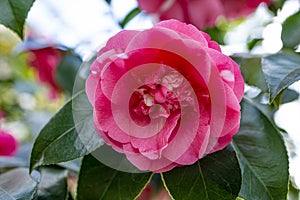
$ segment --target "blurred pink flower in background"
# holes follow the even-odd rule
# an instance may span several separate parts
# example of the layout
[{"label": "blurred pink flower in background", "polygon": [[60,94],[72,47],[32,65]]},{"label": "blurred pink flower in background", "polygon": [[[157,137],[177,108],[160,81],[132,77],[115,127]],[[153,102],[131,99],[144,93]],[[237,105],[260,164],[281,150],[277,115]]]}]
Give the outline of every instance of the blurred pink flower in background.
[{"label": "blurred pink flower in background", "polygon": [[48,87],[50,91],[49,94],[50,99],[54,99],[60,94],[62,90],[58,83],[56,79],[56,71],[59,64],[64,55],[65,51],[64,52],[65,47],[58,44],[51,39],[40,34],[30,27],[25,32],[26,38],[23,43],[20,44],[16,49],[20,52],[28,54],[27,60],[27,64],[34,69],[40,82],[44,85]]},{"label": "blurred pink flower in background", "polygon": [[222,4],[223,8],[223,12],[222,14],[227,18],[231,19],[235,19],[240,17],[244,17],[250,14],[255,11],[258,6],[262,3],[270,4],[272,0],[220,0],[220,1]]},{"label": "blurred pink flower in background", "polygon": [[18,147],[18,143],[16,139],[9,133],[8,132],[1,129],[0,130],[0,156],[14,156],[17,151]]},{"label": "blurred pink flower in background", "polygon": [[266,3],[270,3],[271,0],[150,0],[138,0],[139,6],[143,11],[150,14],[154,14],[161,20],[171,19],[175,19],[179,20],[183,22],[190,23],[194,25],[199,29],[203,29],[209,27],[214,26],[219,16],[223,16],[227,18],[232,19],[243,17],[253,12],[258,6],[262,2]]},{"label": "blurred pink flower in background", "polygon": [[56,98],[58,94],[59,94],[61,90],[55,78],[55,71],[57,68],[62,57],[63,53],[63,51],[54,47],[49,46],[51,47],[46,47],[38,49],[28,49],[27,52],[29,53],[28,64],[34,68],[37,72],[40,81],[45,84],[50,88],[50,97],[52,98]]}]

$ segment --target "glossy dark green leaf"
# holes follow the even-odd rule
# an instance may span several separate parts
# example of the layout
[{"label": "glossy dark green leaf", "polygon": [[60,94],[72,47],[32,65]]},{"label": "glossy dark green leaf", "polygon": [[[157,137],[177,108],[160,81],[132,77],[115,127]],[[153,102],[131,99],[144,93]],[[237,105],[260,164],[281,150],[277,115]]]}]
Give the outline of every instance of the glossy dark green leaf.
[{"label": "glossy dark green leaf", "polygon": [[[48,123],[42,130],[36,140],[32,151],[30,165],[31,170],[36,167],[44,165],[55,164],[79,158],[93,151],[103,144],[103,141],[93,128],[93,118],[92,113],[85,118],[81,118],[82,121],[77,121],[76,125],[73,119],[72,100],[77,102],[77,99],[85,99],[87,98],[84,91],[81,91],[70,100],[66,104]],[[83,110],[86,110],[86,107],[92,105],[86,104],[82,104]]]},{"label": "glossy dark green leaf", "polygon": [[32,178],[29,174],[29,172],[28,168],[16,168],[18,169],[11,170],[5,173],[0,175],[0,198],[2,194],[3,195],[9,196],[17,200],[27,200],[32,199],[36,192],[39,180],[37,179]]},{"label": "glossy dark green leaf", "polygon": [[242,116],[240,130],[233,138],[233,144],[239,158],[242,171],[242,187],[239,196],[240,196],[246,199],[272,200],[284,200],[287,196],[289,174],[288,171],[288,158],[283,139],[280,133],[269,118],[263,114],[255,104],[250,100],[244,99],[241,104],[242,106]]},{"label": "glossy dark green leaf", "polygon": [[194,164],[190,166],[178,167],[170,171],[163,174],[163,178],[166,186],[174,199],[187,200],[197,199],[206,200],[214,200],[218,199],[235,200],[240,190],[241,182],[241,174],[239,164],[235,153],[232,147],[228,146],[228,147],[222,150],[212,154],[208,155]]},{"label": "glossy dark green leaf", "polygon": [[131,200],[138,196],[140,192],[151,179],[152,173],[129,173],[120,171],[106,166],[99,161],[92,155],[88,155],[83,158],[82,166],[80,171],[79,178],[77,193],[77,200],[96,199],[101,200],[108,199],[106,200],[114,199]]},{"label": "glossy dark green leaf", "polygon": [[282,104],[291,102],[297,100],[299,97],[299,93],[294,90],[288,89],[287,89],[283,92],[282,96],[281,101]]},{"label": "glossy dark green leaf", "polygon": [[60,200],[65,200],[68,198],[68,194],[67,181],[68,171],[65,169],[58,168],[52,167],[44,167],[40,169],[41,173],[41,181],[39,185],[38,190],[36,195],[38,200],[47,200],[51,199]]},{"label": "glossy dark green leaf", "polygon": [[125,154],[115,151],[111,146],[105,144],[103,145],[95,151],[91,153],[92,155],[104,164],[109,167],[117,170],[132,173],[142,173],[145,171],[142,171],[135,167],[127,158]]},{"label": "glossy dark green leaf", "polygon": [[118,24],[122,27],[120,28],[124,28],[129,21],[131,20],[141,12],[141,11],[138,7],[133,9],[126,15],[126,17]]},{"label": "glossy dark green leaf", "polygon": [[259,88],[263,91],[268,91],[267,83],[266,83],[264,75],[262,70],[261,59],[260,57],[254,57],[246,55],[234,55],[233,58],[239,65],[241,69],[242,74],[245,81],[248,85],[255,86]]},{"label": "glossy dark green leaf", "polygon": [[0,3],[0,23],[6,26],[15,32],[23,39],[23,31],[25,20],[30,9],[33,4],[34,0],[1,0]]},{"label": "glossy dark green leaf", "polygon": [[283,44],[285,47],[294,48],[298,45],[300,44],[300,11],[298,11],[298,12],[291,16],[286,19],[282,26],[282,34],[281,36]]},{"label": "glossy dark green leaf", "polygon": [[[258,109],[266,116],[271,120],[269,121],[274,121],[274,115],[277,110],[278,110],[273,104],[269,104],[268,101],[268,95],[265,93],[261,92],[259,95],[251,99],[255,104]],[[250,97],[246,94],[245,93],[245,98],[249,98]]]},{"label": "glossy dark green leaf", "polygon": [[295,91],[290,89],[286,89],[282,91],[275,97],[275,98],[272,103],[277,109],[278,109],[281,104],[288,103],[292,101],[297,100],[299,96],[299,95],[300,94]]},{"label": "glossy dark green leaf", "polygon": [[77,73],[78,70],[82,63],[82,61],[79,55],[75,54],[73,51],[69,50],[70,51],[66,51],[66,53],[63,57],[58,66],[56,72],[56,79],[61,88],[62,88],[72,94],[73,90],[73,87]]},{"label": "glossy dark green leaf", "polygon": [[300,55],[296,54],[279,53],[277,54],[271,55],[264,58],[263,57],[262,64],[262,68],[265,75],[266,80],[268,84],[270,95],[269,102],[272,103],[276,97],[277,96],[285,89],[292,84],[297,81],[300,80]]}]

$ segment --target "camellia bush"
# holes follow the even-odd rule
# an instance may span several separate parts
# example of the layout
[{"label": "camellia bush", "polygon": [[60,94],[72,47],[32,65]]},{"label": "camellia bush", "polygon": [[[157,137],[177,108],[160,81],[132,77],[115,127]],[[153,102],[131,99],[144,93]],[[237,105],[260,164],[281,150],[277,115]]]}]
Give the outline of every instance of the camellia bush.
[{"label": "camellia bush", "polygon": [[[292,141],[287,139],[289,134],[275,123],[274,116],[281,105],[299,99],[299,93],[289,87],[300,79],[300,4],[296,13],[291,13],[282,24],[282,48],[274,53],[252,53],[253,48],[261,46],[262,38],[250,38],[247,44],[248,53],[238,54],[225,54],[226,44],[224,37],[234,27],[244,23],[256,10],[259,6],[264,7],[274,19],[289,0],[217,0],[213,1],[203,0],[137,0],[137,6],[118,24],[122,30],[112,36],[90,57],[83,60],[74,49],[55,43],[51,39],[39,38],[34,33],[24,34],[24,23],[35,0],[1,0],[0,5],[0,23],[15,32],[23,42],[16,48],[19,55],[26,55],[26,62],[30,70],[34,70],[37,76],[36,82],[48,88],[47,98],[51,100],[64,96],[65,100],[62,106],[43,127],[33,141],[28,162],[20,162],[15,154],[22,149],[18,141],[8,132],[0,129],[0,199],[10,200],[49,199],[61,200],[70,199],[86,200],[107,199],[129,199],[148,200],[152,199],[201,200],[270,200],[299,199],[299,189],[289,171],[289,157],[293,154]],[[126,25],[141,13],[152,17],[153,27],[145,29],[126,30]],[[0,109],[0,123],[10,112],[5,103]],[[109,7],[112,1],[106,1]]]}]

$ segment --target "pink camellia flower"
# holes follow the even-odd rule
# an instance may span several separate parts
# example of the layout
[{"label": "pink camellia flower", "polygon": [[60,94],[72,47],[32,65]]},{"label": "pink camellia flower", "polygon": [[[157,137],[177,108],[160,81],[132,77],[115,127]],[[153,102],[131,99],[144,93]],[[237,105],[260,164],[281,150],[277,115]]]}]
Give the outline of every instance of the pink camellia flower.
[{"label": "pink camellia flower", "polygon": [[50,88],[50,97],[54,99],[61,90],[55,79],[55,71],[62,57],[63,53],[63,51],[54,47],[43,47],[45,48],[35,49],[29,49],[28,51],[30,55],[29,54],[29,59],[28,64],[34,68],[35,68],[38,74],[38,76],[41,82],[49,86]]},{"label": "pink camellia flower", "polygon": [[220,16],[224,16],[228,18],[232,19],[245,16],[253,12],[261,2],[270,3],[271,0],[212,0],[214,1],[208,0],[151,0],[153,1],[145,0],[138,0],[139,7],[146,12],[150,14],[156,14],[160,20],[172,19],[176,19],[184,22],[194,24],[197,28],[201,29],[212,26],[216,23],[217,18]]},{"label": "pink camellia flower", "polygon": [[18,147],[18,143],[17,141],[12,135],[5,131],[0,129],[0,156],[13,156],[16,152]]},{"label": "pink camellia flower", "polygon": [[210,39],[206,33],[199,31],[196,27],[174,20],[169,20],[158,23],[152,28],[144,31],[124,30],[113,36],[99,52],[97,58],[91,66],[89,76],[86,82],[86,92],[93,107],[95,128],[104,141],[118,152],[124,153],[131,163],[141,170],[149,170],[155,172],[162,172],[170,170],[176,166],[189,165],[194,163],[205,155],[222,149],[230,143],[233,135],[238,132],[240,121],[240,102],[243,96],[244,84],[238,65],[231,59],[222,53],[218,44]]}]

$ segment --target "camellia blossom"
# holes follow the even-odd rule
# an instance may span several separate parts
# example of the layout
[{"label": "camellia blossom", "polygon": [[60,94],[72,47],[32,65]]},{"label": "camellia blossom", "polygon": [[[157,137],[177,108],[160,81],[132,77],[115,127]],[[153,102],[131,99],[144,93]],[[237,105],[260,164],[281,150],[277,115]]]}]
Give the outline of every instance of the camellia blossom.
[{"label": "camellia blossom", "polygon": [[1,129],[0,130],[0,156],[13,156],[16,152],[18,147],[18,143],[16,139],[9,133],[8,132]]},{"label": "camellia blossom", "polygon": [[224,148],[230,143],[234,134],[238,132],[240,121],[240,102],[243,96],[244,84],[238,65],[230,58],[222,53],[218,44],[210,39],[206,33],[199,31],[196,27],[174,20],[169,20],[158,23],[150,29],[141,31],[129,30],[123,30],[108,40],[105,47],[100,50],[96,59],[91,66],[89,76],[86,82],[86,92],[93,107],[95,128],[104,141],[118,152],[125,154],[128,160],[140,170],[149,170],[155,172],[162,172],[170,170],[177,166],[190,165],[206,155]]},{"label": "camellia blossom", "polygon": [[54,47],[49,46],[51,47],[46,47],[38,49],[30,49],[28,50],[29,56],[28,64],[34,68],[36,69],[40,81],[50,87],[50,95],[51,99],[56,97],[58,93],[60,93],[61,89],[57,83],[56,79],[55,78],[55,70],[56,70],[63,55],[63,51]]},{"label": "camellia blossom", "polygon": [[257,8],[259,4],[263,2],[268,4],[272,0],[212,0],[165,0],[138,0],[139,7],[146,12],[150,14],[155,14],[161,20],[171,19],[175,19],[179,20],[183,22],[190,23],[201,29],[215,25],[216,21],[219,16],[223,16],[230,19],[234,19],[246,16],[250,14]]}]

